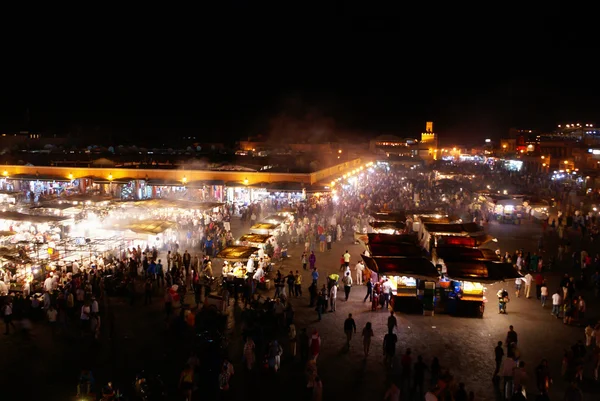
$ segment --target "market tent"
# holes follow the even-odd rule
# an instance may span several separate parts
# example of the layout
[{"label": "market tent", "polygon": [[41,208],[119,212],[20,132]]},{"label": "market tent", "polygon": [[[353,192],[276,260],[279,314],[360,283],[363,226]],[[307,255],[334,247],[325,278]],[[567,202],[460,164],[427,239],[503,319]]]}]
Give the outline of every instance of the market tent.
[{"label": "market tent", "polygon": [[369,243],[368,247],[372,257],[389,257],[393,256],[416,257],[420,257],[425,256],[423,248],[418,245],[411,244],[405,243],[389,244],[385,244]]},{"label": "market tent", "polygon": [[181,187],[186,186],[182,181],[170,179],[150,179],[146,181],[148,186],[172,186]]},{"label": "market tent", "polygon": [[396,231],[403,230],[406,226],[407,225],[403,222],[390,222],[376,221],[369,223],[373,229],[382,230],[392,230]]},{"label": "market tent", "polygon": [[269,215],[269,216],[263,219],[261,219],[265,222],[273,224],[279,224],[287,221],[289,219],[285,216],[279,215]]},{"label": "market tent", "polygon": [[169,221],[159,220],[142,220],[140,221],[136,221],[130,222],[123,224],[115,224],[113,229],[128,230],[132,231],[138,234],[149,234],[154,235],[159,234],[169,229],[176,227],[177,223]]},{"label": "market tent", "polygon": [[231,246],[225,248],[218,253],[217,258],[232,260],[236,260],[247,259],[252,255],[258,251],[259,249],[255,247],[243,246]]},{"label": "market tent", "polygon": [[484,260],[499,261],[499,258],[494,251],[474,248],[453,246],[445,246],[439,247],[439,246],[433,249],[437,257],[442,259],[446,262],[473,260]]},{"label": "market tent", "polygon": [[48,181],[53,182],[51,181],[62,182],[70,182],[71,180],[67,177],[53,175],[43,174],[15,174],[6,178],[10,180],[35,181]]},{"label": "market tent", "polygon": [[398,235],[388,234],[375,233],[366,234],[368,244],[394,244],[405,243],[418,245],[418,239],[416,235],[410,234],[402,234]]},{"label": "market tent", "polygon": [[253,233],[267,233],[267,234],[271,231],[276,230],[279,226],[278,224],[274,224],[262,222],[260,222],[250,227],[250,232]]},{"label": "market tent", "polygon": [[513,264],[488,261],[462,261],[446,262],[447,276],[452,279],[457,280],[485,283],[492,283],[516,278],[521,276],[512,265]]},{"label": "market tent", "polygon": [[238,242],[242,242],[261,243],[265,243],[272,237],[269,235],[261,234],[257,234],[249,233],[251,234],[246,234],[241,236],[238,240]]},{"label": "market tent", "polygon": [[367,267],[381,275],[398,275],[427,280],[440,278],[437,268],[426,258],[410,257],[398,257],[394,258],[386,257],[379,258],[375,257],[368,257],[364,255],[361,255]]},{"label": "market tent", "polygon": [[445,233],[449,234],[462,235],[468,235],[472,233],[481,232],[483,229],[474,223],[456,224],[447,224],[425,223],[424,225],[426,230],[430,233],[435,233],[439,235]]},{"label": "market tent", "polygon": [[402,222],[406,221],[406,214],[402,212],[374,212],[376,213],[371,213],[370,215],[375,221],[382,222]]},{"label": "market tent", "polygon": [[223,205],[223,203],[213,202],[200,202],[178,199],[170,199],[159,198],[153,199],[131,201],[121,201],[116,203],[124,207],[135,207],[158,208],[175,208],[186,209],[209,210]]},{"label": "market tent", "polygon": [[131,182],[136,180],[136,178],[126,177],[119,178],[115,178],[111,180],[105,177],[88,177],[92,179],[94,183],[101,184],[128,184]]},{"label": "market tent", "polygon": [[2,211],[0,214],[0,220],[19,221],[19,222],[24,221],[35,223],[57,223],[71,219],[69,217],[53,216],[37,215],[33,215],[27,214],[11,211]]}]

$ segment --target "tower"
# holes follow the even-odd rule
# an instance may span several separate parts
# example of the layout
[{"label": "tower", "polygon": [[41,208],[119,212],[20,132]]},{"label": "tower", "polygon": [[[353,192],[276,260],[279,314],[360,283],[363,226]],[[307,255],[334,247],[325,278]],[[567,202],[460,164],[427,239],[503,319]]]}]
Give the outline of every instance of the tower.
[{"label": "tower", "polygon": [[421,135],[421,143],[430,143],[434,146],[432,147],[437,147],[437,136],[433,131],[433,122],[426,122],[426,127],[425,131]]}]

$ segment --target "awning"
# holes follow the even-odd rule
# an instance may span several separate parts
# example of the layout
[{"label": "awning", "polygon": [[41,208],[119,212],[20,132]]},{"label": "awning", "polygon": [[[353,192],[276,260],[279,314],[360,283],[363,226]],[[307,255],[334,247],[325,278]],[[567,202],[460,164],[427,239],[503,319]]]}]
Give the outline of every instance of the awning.
[{"label": "awning", "polygon": [[404,243],[413,244],[417,245],[419,243],[417,238],[415,235],[407,234],[403,234],[397,235],[389,234],[371,233],[366,235],[368,244],[397,244]]},{"label": "awning", "polygon": [[53,216],[37,215],[33,215],[21,213],[10,211],[0,212],[0,220],[19,221],[25,221],[35,223],[57,223],[71,219],[69,217]]},{"label": "awning", "polygon": [[279,192],[301,192],[307,186],[300,182],[291,182],[286,181],[282,182],[275,182],[268,184],[266,188],[270,191]]},{"label": "awning", "polygon": [[107,178],[103,177],[102,177],[91,178],[93,182],[99,184],[114,184],[121,185],[128,184],[133,181],[138,180],[135,178],[125,177],[119,178],[115,178],[111,180]]},{"label": "awning", "polygon": [[278,224],[274,224],[261,222],[253,225],[250,228],[251,233],[256,233],[260,234],[264,233],[269,234],[271,230],[272,231],[278,228],[279,226]]},{"label": "awning", "polygon": [[123,225],[117,224],[113,225],[115,229],[128,230],[132,231],[138,234],[145,234],[154,235],[159,234],[169,229],[176,227],[177,223],[169,221],[157,220],[144,220],[140,221],[136,221],[124,224]]},{"label": "awning", "polygon": [[521,276],[512,265],[513,264],[488,261],[445,262],[448,277],[455,280],[488,283],[492,283],[516,278]]},{"label": "awning", "polygon": [[230,260],[235,260],[248,259],[252,255],[258,251],[258,248],[254,247],[244,246],[231,246],[225,248],[218,253],[217,258],[220,258]]},{"label": "awning", "polygon": [[165,179],[150,179],[146,181],[147,185],[152,186],[171,186],[180,187],[187,186],[183,182],[179,180]]},{"label": "awning", "polygon": [[68,182],[72,181],[68,177],[52,175],[44,174],[15,174],[6,178],[11,180],[34,181],[45,181]]},{"label": "awning", "polygon": [[186,185],[187,187],[196,188],[201,188],[205,186],[220,186],[225,185],[225,181],[221,180],[202,180],[198,181],[195,181],[191,182]]},{"label": "awning", "polygon": [[435,248],[435,252],[437,257],[442,259],[446,262],[456,262],[476,260],[483,260],[498,261],[499,259],[494,251],[474,248],[454,246],[444,246]]},{"label": "awning", "polygon": [[374,212],[376,213],[371,213],[370,215],[375,221],[382,222],[404,222],[406,221],[406,217],[405,213],[401,212]]},{"label": "awning", "polygon": [[251,233],[249,234],[245,234],[241,236],[238,240],[240,242],[245,242],[258,243],[262,244],[267,242],[271,236],[266,234],[255,234]]},{"label": "awning", "polygon": [[403,257],[391,258],[377,258],[361,255],[368,268],[376,272],[380,275],[394,275],[405,276],[428,280],[440,278],[436,267],[426,258]]},{"label": "awning", "polygon": [[223,203],[215,202],[199,202],[180,199],[170,199],[158,198],[156,199],[152,199],[133,201],[121,201],[117,203],[124,207],[130,207],[163,208],[197,209],[198,210],[209,210],[223,205]]},{"label": "awning", "polygon": [[376,257],[396,257],[400,256],[407,257],[420,257],[425,256],[423,248],[417,245],[404,243],[390,244],[385,244],[369,243],[368,246],[371,256]]},{"label": "awning", "polygon": [[404,230],[405,226],[407,225],[403,222],[390,222],[377,221],[369,223],[372,228],[378,230],[393,230],[397,231]]},{"label": "awning", "polygon": [[263,219],[264,223],[265,222],[273,224],[279,224],[287,221],[289,219],[285,216],[279,215],[270,215]]}]

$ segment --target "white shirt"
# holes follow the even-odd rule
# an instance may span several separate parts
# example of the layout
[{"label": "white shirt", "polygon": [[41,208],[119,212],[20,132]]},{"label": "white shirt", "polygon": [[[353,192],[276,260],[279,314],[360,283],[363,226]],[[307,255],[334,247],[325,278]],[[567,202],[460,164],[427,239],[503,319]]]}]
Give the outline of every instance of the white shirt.
[{"label": "white shirt", "polygon": [[264,258],[265,254],[265,252],[263,248],[259,248],[258,253],[259,260],[260,258]]},{"label": "white shirt", "polygon": [[98,313],[99,311],[99,307],[98,302],[97,300],[93,300],[91,306],[91,311],[94,313]]},{"label": "white shirt", "polygon": [[73,274],[77,274],[79,271],[79,266],[78,262],[73,262],[72,265],[72,272]]},{"label": "white shirt", "polygon": [[383,288],[383,292],[387,294],[391,294],[392,292],[392,283],[391,285],[390,281],[385,281],[382,286]]},{"label": "white shirt", "polygon": [[350,275],[346,275],[342,280],[345,286],[352,286],[352,279]]},{"label": "white shirt", "polygon": [[253,279],[259,281],[264,275],[264,271],[260,266],[256,271],[253,277]]},{"label": "white shirt", "polygon": [[47,291],[51,292],[53,288],[52,283],[52,278],[49,277],[45,279],[44,284],[44,289]]},{"label": "white shirt", "polygon": [[85,305],[81,308],[80,320],[89,320],[90,318],[89,313],[90,315],[90,307]]},{"label": "white shirt", "polygon": [[254,272],[254,260],[251,258],[250,258],[247,263],[246,270],[250,273]]},{"label": "white shirt", "polygon": [[554,293],[552,297],[552,301],[553,305],[560,305],[561,303],[561,297],[558,293]]},{"label": "white shirt", "polygon": [[362,262],[360,262],[356,264],[355,268],[357,272],[362,272],[364,270],[364,266]]},{"label": "white shirt", "polygon": [[515,285],[521,285],[522,283],[522,279],[520,278],[516,278],[515,281]]},{"label": "white shirt", "polygon": [[526,274],[524,278],[526,286],[530,286],[532,281],[533,277],[529,272],[528,274]]},{"label": "white shirt", "polygon": [[547,297],[548,295],[548,290],[547,286],[543,286],[540,288],[541,294],[541,296],[543,296]]},{"label": "white shirt", "polygon": [[332,287],[330,291],[330,297],[334,299],[338,298],[337,297],[337,286],[336,285],[332,286]]}]

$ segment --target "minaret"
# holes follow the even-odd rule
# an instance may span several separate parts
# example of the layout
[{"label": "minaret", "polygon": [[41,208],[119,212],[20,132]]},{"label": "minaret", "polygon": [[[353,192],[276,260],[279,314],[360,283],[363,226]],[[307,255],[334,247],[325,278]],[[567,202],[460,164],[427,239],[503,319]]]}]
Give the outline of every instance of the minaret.
[{"label": "minaret", "polygon": [[421,135],[421,141],[422,143],[426,143],[437,142],[437,137],[435,133],[433,131],[433,122],[426,122],[426,130]]}]

